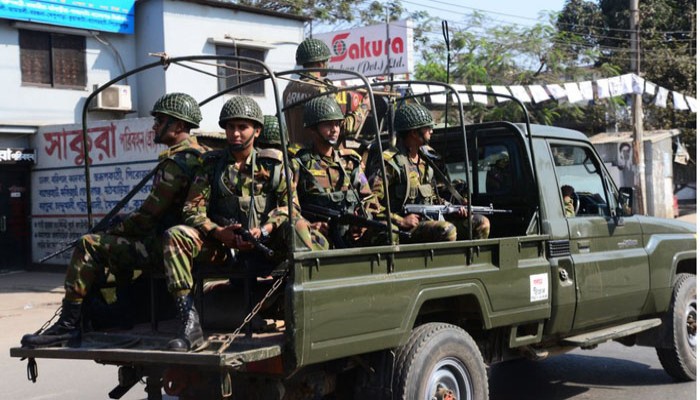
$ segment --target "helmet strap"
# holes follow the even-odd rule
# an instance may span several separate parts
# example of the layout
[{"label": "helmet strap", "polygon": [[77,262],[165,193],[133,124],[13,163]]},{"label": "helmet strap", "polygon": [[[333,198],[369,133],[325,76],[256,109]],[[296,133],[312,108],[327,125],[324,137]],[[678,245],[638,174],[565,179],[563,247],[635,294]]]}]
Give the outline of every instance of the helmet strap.
[{"label": "helmet strap", "polygon": [[163,143],[163,138],[172,125],[175,121],[174,120],[171,116],[166,116],[166,121],[162,125],[161,129],[157,132],[154,138],[154,143]]},{"label": "helmet strap", "polygon": [[255,137],[254,133],[249,139],[244,142],[240,144],[234,145],[228,145],[230,151],[233,152],[238,152],[248,147]]}]

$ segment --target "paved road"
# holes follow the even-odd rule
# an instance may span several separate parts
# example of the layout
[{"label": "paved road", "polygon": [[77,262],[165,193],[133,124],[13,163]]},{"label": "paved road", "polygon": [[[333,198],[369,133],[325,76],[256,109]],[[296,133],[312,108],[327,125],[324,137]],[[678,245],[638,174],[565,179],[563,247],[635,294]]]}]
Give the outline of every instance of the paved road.
[{"label": "paved road", "polygon": [[[696,399],[697,382],[675,383],[663,371],[653,349],[637,347],[628,348],[616,343],[607,343],[594,350],[579,350],[539,362],[517,361],[499,364],[492,367],[490,373],[491,400],[659,400],[663,399],[684,400]],[[0,274],[0,372],[0,399],[106,399],[108,391],[117,384],[117,367],[97,364],[91,361],[38,360],[39,380],[33,384],[26,379],[26,363],[9,357],[9,348],[18,345],[22,334],[38,329],[53,313],[60,303],[62,296],[62,273],[17,272]],[[143,385],[138,385],[122,399],[129,400],[144,399]],[[692,223],[697,221],[694,213],[680,218]]]}]

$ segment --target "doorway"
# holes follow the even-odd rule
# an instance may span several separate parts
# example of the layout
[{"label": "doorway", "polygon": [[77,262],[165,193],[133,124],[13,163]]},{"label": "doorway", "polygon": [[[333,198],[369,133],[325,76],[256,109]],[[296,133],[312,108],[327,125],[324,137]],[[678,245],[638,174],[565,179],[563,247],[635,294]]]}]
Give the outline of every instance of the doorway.
[{"label": "doorway", "polygon": [[11,166],[2,166],[0,170],[0,270],[19,270],[27,268],[30,257],[30,231],[29,172],[26,168]]}]

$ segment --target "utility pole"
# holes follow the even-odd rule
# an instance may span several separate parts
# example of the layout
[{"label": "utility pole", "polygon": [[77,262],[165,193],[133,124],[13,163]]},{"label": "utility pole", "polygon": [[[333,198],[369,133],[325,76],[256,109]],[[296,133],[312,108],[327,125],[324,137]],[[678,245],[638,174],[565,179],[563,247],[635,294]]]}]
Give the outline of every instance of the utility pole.
[{"label": "utility pole", "polygon": [[[646,198],[646,180],[644,151],[643,130],[643,122],[642,95],[634,93],[632,97],[632,121],[633,143],[634,184],[638,214],[647,215]],[[639,23],[639,0],[630,0],[630,10],[631,52],[632,56],[631,61],[631,69],[640,77],[641,53]]]}]

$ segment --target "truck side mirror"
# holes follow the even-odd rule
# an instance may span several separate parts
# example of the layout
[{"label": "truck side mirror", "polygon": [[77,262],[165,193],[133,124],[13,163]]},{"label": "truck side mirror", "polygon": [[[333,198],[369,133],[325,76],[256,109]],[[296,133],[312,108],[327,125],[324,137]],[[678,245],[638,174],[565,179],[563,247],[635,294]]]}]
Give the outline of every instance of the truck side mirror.
[{"label": "truck side mirror", "polygon": [[633,204],[634,194],[634,188],[630,187],[622,187],[619,189],[618,200],[618,205],[619,209],[618,211],[619,215],[624,216],[630,216],[634,214]]}]

